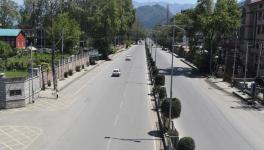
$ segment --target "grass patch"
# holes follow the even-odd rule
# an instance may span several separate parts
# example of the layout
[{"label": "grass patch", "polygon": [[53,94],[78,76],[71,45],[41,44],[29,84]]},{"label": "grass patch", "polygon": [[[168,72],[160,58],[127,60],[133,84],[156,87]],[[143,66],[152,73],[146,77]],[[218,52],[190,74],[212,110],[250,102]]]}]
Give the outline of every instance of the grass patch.
[{"label": "grass patch", "polygon": [[28,72],[24,71],[8,71],[4,73],[6,78],[10,78],[23,77],[27,77],[28,76]]}]

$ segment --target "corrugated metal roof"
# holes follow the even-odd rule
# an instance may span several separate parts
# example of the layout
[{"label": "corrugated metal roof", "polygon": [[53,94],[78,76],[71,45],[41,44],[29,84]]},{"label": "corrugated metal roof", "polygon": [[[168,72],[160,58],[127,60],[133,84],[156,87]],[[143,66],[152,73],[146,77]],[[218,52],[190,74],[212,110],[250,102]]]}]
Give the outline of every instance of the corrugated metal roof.
[{"label": "corrugated metal roof", "polygon": [[17,36],[21,31],[21,29],[0,29],[0,36]]}]

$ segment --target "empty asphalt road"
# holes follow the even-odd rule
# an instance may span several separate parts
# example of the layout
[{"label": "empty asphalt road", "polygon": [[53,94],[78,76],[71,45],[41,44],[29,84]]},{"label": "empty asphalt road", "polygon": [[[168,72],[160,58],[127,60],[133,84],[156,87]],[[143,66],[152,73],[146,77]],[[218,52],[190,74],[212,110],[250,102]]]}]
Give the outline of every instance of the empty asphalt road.
[{"label": "empty asphalt road", "polygon": [[[180,99],[182,104],[182,112],[179,119],[174,120],[175,126],[179,131],[181,137],[185,136],[189,136],[193,137],[196,143],[196,150],[264,150],[264,145],[263,141],[264,137],[264,132],[263,128],[264,124],[264,114],[263,110],[257,110],[242,104],[240,100],[211,86],[206,80],[206,78],[198,75],[193,75],[189,66],[185,64],[180,60],[181,58],[174,57],[174,65],[173,88],[173,97],[176,97]],[[157,55],[157,65],[161,73],[166,75],[166,87],[169,96],[170,78],[171,54],[158,48]],[[155,47],[153,50],[153,56],[155,56]]]},{"label": "empty asphalt road", "polygon": [[[21,138],[17,138],[13,133],[7,133],[10,142],[2,143],[7,147],[11,147],[13,141],[25,147],[22,148],[35,150],[39,149],[48,150],[155,150],[155,142],[159,138],[152,136],[155,132],[155,122],[149,97],[149,91],[147,75],[147,71],[144,45],[136,45],[128,50],[116,54],[111,61],[105,62],[67,87],[60,93],[61,97],[58,101],[64,106],[57,110],[47,111],[36,111],[38,110],[4,112],[0,113],[0,127],[4,125],[4,129],[10,129],[8,127],[21,130],[26,129],[32,129],[32,132],[25,133],[33,136],[27,136],[21,131]],[[121,77],[110,77],[114,68],[119,68],[121,71]],[[125,55],[132,55],[132,61],[125,61]],[[23,144],[23,135],[26,137],[25,142],[30,143],[29,141],[32,140],[31,145]],[[65,100],[68,103],[64,107]]]}]

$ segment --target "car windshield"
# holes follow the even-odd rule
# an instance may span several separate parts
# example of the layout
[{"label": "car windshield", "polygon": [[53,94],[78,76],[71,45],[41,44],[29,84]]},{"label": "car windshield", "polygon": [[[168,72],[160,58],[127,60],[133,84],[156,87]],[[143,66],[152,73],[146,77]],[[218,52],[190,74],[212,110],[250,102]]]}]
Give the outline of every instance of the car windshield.
[{"label": "car windshield", "polygon": [[114,72],[119,72],[119,70],[117,69],[115,69]]}]

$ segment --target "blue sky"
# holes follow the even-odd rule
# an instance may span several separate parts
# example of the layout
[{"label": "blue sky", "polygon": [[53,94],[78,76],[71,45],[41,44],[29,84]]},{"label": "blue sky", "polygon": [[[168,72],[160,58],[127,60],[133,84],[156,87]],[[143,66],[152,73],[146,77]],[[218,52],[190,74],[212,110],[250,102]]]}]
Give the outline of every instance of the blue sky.
[{"label": "blue sky", "polygon": [[[181,3],[179,4],[188,3],[192,3],[193,4],[197,2],[197,0],[136,0],[134,1],[141,2],[154,2],[152,1],[157,2],[158,1],[162,2],[165,1],[163,2],[176,3]],[[13,0],[16,2],[20,5],[24,4],[23,3],[23,0]]]}]

